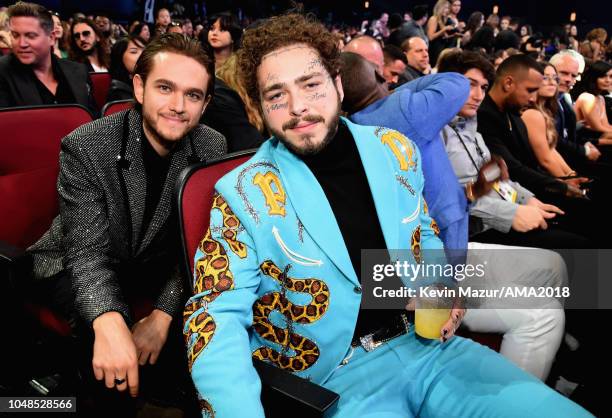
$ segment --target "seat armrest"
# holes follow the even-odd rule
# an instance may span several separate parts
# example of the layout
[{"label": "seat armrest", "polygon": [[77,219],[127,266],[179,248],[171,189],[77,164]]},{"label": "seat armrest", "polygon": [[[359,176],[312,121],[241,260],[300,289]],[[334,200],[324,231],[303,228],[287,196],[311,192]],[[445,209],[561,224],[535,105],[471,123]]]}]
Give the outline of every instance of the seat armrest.
[{"label": "seat armrest", "polygon": [[263,385],[262,401],[266,412],[266,416],[276,416],[276,413],[284,411],[285,415],[288,410],[296,411],[297,410],[305,412],[310,416],[317,416],[321,415],[338,401],[339,395],[321,386],[260,360],[253,360],[254,366],[258,373]]}]

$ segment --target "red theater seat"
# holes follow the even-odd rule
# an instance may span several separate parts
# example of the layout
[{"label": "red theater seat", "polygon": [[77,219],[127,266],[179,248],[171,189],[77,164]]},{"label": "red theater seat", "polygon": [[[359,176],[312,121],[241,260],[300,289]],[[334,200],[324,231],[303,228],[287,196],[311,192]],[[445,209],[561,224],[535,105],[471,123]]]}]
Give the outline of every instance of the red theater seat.
[{"label": "red theater seat", "polygon": [[102,109],[105,103],[111,83],[111,75],[107,72],[90,72],[89,74],[92,81],[93,87],[93,93],[94,99],[98,109]]},{"label": "red theater seat", "polygon": [[[92,121],[92,116],[85,108],[77,105],[48,106],[12,108],[0,110],[0,195],[0,276],[12,289],[22,288],[25,282],[23,275],[27,275],[25,249],[38,240],[47,229],[58,212],[58,203],[56,185],[59,168],[59,158],[61,139],[83,124]],[[68,323],[43,306],[26,302],[25,311],[45,328],[57,334],[66,335],[70,330]]]},{"label": "red theater seat", "polygon": [[124,100],[112,101],[105,104],[102,108],[101,113],[102,117],[110,115],[133,107],[133,100],[129,99],[128,100]]},{"label": "red theater seat", "polygon": [[[254,150],[232,153],[223,158],[205,163],[200,163],[186,168],[179,177],[176,189],[176,206],[178,211],[184,260],[183,269],[188,282],[188,289],[192,289],[192,280],[193,262],[197,247],[209,225],[209,218],[215,184],[222,176],[250,158],[253,154]],[[254,364],[263,384],[262,401],[267,416],[280,416],[288,410],[301,411],[300,416],[320,416],[340,398],[337,394],[297,376],[291,374],[276,367],[255,359]]]},{"label": "red theater seat", "polygon": [[92,116],[85,108],[77,105],[48,106],[12,108],[0,110],[0,125],[2,133],[0,137],[0,204],[0,239],[19,248],[25,248],[35,242],[45,231],[58,212],[56,184],[59,167],[59,155],[61,139],[82,124],[92,121]]}]

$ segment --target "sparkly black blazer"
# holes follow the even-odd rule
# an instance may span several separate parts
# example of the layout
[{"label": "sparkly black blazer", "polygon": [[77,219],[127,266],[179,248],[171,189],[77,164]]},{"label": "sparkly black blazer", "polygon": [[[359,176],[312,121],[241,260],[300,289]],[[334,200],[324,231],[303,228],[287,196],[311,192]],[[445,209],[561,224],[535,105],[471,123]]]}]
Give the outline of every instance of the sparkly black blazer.
[{"label": "sparkly black blazer", "polygon": [[[177,226],[169,220],[172,204],[173,189],[180,171],[191,162],[208,160],[222,156],[227,150],[225,138],[215,130],[200,124],[172,150],[169,170],[159,202],[146,231],[141,231],[146,197],[146,177],[142,155],[142,118],[140,112],[130,109],[81,126],[62,140],[58,186],[60,213],[44,236],[28,250],[32,254],[34,279],[47,278],[64,271],[71,277],[76,311],[88,324],[105,312],[118,311],[130,322],[130,311],[120,284],[120,270],[138,260],[152,260],[141,265],[154,264],[164,266],[164,256],[178,250],[175,244],[163,239],[168,230]],[[182,306],[183,283],[175,265],[169,266],[172,273],[168,274],[154,300],[154,306],[174,316]],[[142,280],[144,284],[148,277],[130,277],[129,280]],[[131,271],[130,276],[142,276],[137,269]],[[118,161],[123,145],[124,149],[122,162]],[[169,263],[176,264],[178,259],[168,259]]]}]

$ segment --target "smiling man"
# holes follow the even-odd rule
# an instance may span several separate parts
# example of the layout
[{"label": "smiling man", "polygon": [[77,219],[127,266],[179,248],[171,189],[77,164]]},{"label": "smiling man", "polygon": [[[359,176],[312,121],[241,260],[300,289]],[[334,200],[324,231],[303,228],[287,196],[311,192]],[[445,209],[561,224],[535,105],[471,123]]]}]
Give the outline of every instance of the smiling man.
[{"label": "smiling man", "polygon": [[[35,275],[58,281],[59,288],[70,288],[64,284],[71,280],[76,315],[91,352],[89,371],[111,390],[126,391],[136,397],[139,386],[139,365],[149,376],[149,382],[166,387],[160,395],[173,393],[188,379],[184,362],[182,339],[180,333],[180,310],[184,303],[182,281],[177,272],[179,243],[171,202],[174,184],[180,171],[190,163],[222,156],[226,150],[225,140],[220,134],[198,122],[212,95],[214,78],[213,61],[201,48],[198,42],[175,34],[166,34],[149,43],[137,62],[133,77],[136,108],[115,114],[80,127],[62,141],[58,187],[60,198],[60,213],[49,230],[29,251],[33,254]],[[152,307],[140,317],[133,316],[134,300],[152,299]],[[111,402],[102,402],[110,410],[131,407]],[[115,399],[124,403],[126,395]]]},{"label": "smiling man", "polygon": [[95,113],[94,99],[91,95],[90,82],[86,67],[81,64],[56,58],[52,51],[55,40],[52,16],[44,7],[32,3],[18,2],[8,8],[9,24],[12,41],[12,54],[0,59],[0,108],[5,107],[77,103],[87,107]]},{"label": "smiling man", "polygon": [[[398,131],[382,127],[359,126],[340,116],[340,104],[344,94],[339,73],[339,51],[334,36],[319,23],[300,15],[291,14],[268,19],[264,24],[245,32],[238,67],[248,92],[260,107],[271,136],[251,159],[221,179],[216,186],[209,227],[195,256],[194,296],[188,301],[184,314],[189,363],[193,379],[202,398],[203,416],[222,417],[264,417],[260,399],[260,382],[251,358],[262,360],[340,393],[339,403],[325,413],[329,417],[397,416],[408,417],[501,415],[540,416],[587,416],[584,411],[486,348],[460,337],[451,338],[465,311],[453,308],[439,331],[439,341],[418,340],[402,311],[359,309],[362,297],[361,249],[405,249],[412,263],[420,259],[421,249],[442,249],[435,222],[430,218],[421,194],[423,187],[420,150]],[[495,387],[495,396],[482,396]]]}]

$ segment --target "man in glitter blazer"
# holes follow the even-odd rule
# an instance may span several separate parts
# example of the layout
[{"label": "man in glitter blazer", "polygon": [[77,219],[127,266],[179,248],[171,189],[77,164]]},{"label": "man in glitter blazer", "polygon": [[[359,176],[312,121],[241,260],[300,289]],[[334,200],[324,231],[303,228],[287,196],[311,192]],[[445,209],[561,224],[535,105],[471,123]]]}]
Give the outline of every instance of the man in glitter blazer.
[{"label": "man in glitter blazer", "polygon": [[[134,76],[135,108],[106,117],[80,127],[62,140],[58,186],[61,212],[47,233],[29,250],[33,257],[35,276],[41,280],[57,281],[60,289],[71,289],[78,320],[91,340],[88,349],[93,351],[88,361],[91,372],[109,388],[137,395],[139,384],[139,366],[154,365],[167,342],[174,340],[177,347],[182,347],[179,329],[172,335],[171,324],[185,302],[181,277],[177,272],[179,244],[175,218],[172,209],[172,193],[178,175],[189,163],[219,157],[226,152],[225,139],[220,134],[198,122],[213,92],[214,62],[198,44],[179,35],[164,35],[149,44],[137,63]],[[185,363],[180,349],[173,354],[162,355],[162,359],[174,358],[174,365],[167,370],[179,370]],[[146,299],[153,300],[151,308],[136,317],[134,301],[141,307]],[[159,380],[173,380],[166,376]],[[110,406],[106,401],[100,407]]]}]

